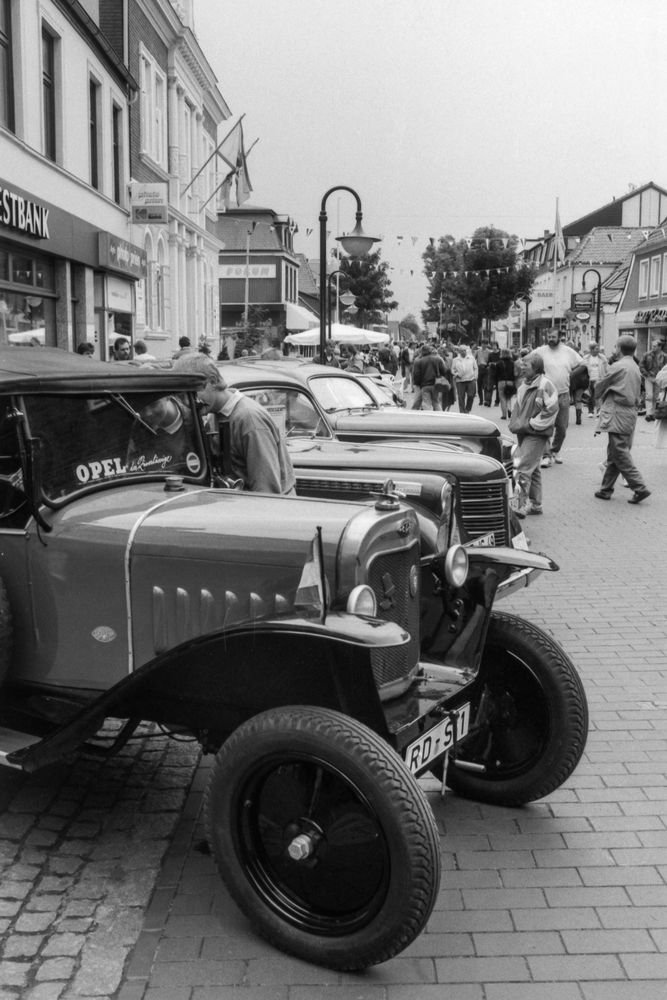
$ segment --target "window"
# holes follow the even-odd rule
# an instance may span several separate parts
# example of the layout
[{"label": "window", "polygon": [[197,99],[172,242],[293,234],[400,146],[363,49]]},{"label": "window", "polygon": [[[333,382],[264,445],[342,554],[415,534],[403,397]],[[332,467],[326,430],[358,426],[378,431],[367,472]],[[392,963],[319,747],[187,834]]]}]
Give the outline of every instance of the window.
[{"label": "window", "polygon": [[651,259],[650,280],[650,293],[651,297],[658,296],[660,287],[660,268],[661,260],[660,256],[656,256]]},{"label": "window", "polygon": [[164,75],[148,53],[142,51],[140,67],[141,105],[141,152],[161,167],[166,170],[166,81]]},{"label": "window", "polygon": [[663,253],[662,258],[663,262],[662,273],[662,287],[661,289],[662,295],[667,295],[667,253]]},{"label": "window", "polygon": [[117,204],[121,204],[122,179],[122,110],[118,105],[113,104],[112,109],[112,195],[114,200]]},{"label": "window", "polygon": [[277,388],[244,388],[240,391],[265,407],[283,435],[287,437],[307,436],[326,437],[331,436],[327,425],[310,399],[303,393],[297,390]]},{"label": "window", "polygon": [[648,295],[649,262],[646,258],[645,260],[640,261],[639,270],[639,283],[638,298],[646,298]]},{"label": "window", "polygon": [[92,77],[89,81],[89,144],[90,166],[90,182],[92,187],[98,190],[100,189],[100,145],[99,138],[100,116],[100,86]]},{"label": "window", "polygon": [[12,40],[10,0],[0,0],[0,125],[14,131],[14,120],[13,68],[12,59]]},{"label": "window", "polygon": [[43,27],[42,32],[42,80],[43,120],[43,151],[45,156],[54,161],[56,160],[56,98],[55,75],[55,38]]}]

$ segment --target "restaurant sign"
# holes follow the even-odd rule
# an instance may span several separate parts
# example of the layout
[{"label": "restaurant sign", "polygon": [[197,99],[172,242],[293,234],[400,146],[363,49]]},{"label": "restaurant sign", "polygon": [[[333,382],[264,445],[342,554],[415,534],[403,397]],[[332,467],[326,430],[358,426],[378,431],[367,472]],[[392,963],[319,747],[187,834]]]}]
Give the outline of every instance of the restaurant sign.
[{"label": "restaurant sign", "polygon": [[656,324],[663,325],[667,324],[667,308],[654,308],[656,309],[638,311],[635,315],[633,322],[639,325],[643,325]]}]

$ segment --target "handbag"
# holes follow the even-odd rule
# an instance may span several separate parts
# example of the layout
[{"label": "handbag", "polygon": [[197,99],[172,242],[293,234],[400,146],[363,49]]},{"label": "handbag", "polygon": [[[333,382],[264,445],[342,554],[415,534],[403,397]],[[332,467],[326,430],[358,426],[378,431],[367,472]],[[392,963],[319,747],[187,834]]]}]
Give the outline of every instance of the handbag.
[{"label": "handbag", "polygon": [[505,397],[510,398],[516,394],[516,387],[514,382],[506,382],[503,388],[503,393]]},{"label": "handbag", "polygon": [[654,402],[654,414],[655,418],[660,420],[664,419],[667,420],[667,389],[665,389],[659,399]]}]

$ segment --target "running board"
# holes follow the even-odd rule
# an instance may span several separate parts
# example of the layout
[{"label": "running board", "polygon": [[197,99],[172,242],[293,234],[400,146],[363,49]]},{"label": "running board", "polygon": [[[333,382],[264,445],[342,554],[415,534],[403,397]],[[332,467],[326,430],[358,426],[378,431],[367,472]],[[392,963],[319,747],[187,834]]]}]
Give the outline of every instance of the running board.
[{"label": "running board", "polygon": [[41,737],[31,734],[3,727],[0,727],[0,766],[4,766],[20,770],[22,769],[20,765],[11,763],[7,758],[12,754],[40,742]]}]

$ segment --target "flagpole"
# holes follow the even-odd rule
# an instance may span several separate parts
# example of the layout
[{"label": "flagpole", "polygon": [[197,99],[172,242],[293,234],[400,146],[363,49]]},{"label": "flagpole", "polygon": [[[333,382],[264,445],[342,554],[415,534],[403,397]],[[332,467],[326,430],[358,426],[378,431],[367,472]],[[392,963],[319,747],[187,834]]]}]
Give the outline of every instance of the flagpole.
[{"label": "flagpole", "polygon": [[[555,230],[554,237],[553,280],[552,301],[552,323],[551,328],[555,329],[556,296],[556,277],[558,257],[558,232]],[[557,196],[556,201],[556,223],[558,222],[559,216],[559,200]],[[557,230],[558,226],[556,224],[555,229]]]},{"label": "flagpole", "polygon": [[[203,210],[209,202],[225,184],[227,180],[236,175],[236,169],[232,169],[225,177],[221,183],[214,191],[208,199],[201,205],[201,209]],[[249,154],[259,140],[259,136],[249,148],[245,154],[246,160]]]},{"label": "flagpole", "polygon": [[[211,160],[218,152],[220,148],[233,132],[239,125],[245,116],[245,112],[237,122],[218,145],[202,165],[183,191],[182,194],[185,194],[197,178],[202,172]],[[235,165],[227,164],[230,166],[235,167]]]}]

